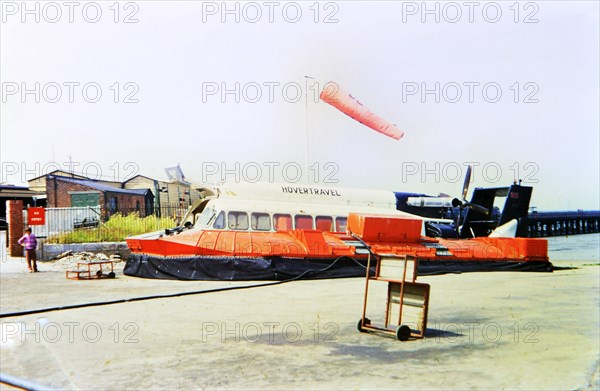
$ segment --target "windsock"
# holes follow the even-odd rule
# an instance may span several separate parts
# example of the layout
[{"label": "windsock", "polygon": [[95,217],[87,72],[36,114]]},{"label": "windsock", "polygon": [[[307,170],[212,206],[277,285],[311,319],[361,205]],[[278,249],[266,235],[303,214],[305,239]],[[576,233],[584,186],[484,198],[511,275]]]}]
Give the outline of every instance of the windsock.
[{"label": "windsock", "polygon": [[320,99],[331,105],[352,118],[374,130],[397,140],[403,137],[404,132],[384,119],[373,113],[360,102],[334,82],[327,82],[320,94]]}]

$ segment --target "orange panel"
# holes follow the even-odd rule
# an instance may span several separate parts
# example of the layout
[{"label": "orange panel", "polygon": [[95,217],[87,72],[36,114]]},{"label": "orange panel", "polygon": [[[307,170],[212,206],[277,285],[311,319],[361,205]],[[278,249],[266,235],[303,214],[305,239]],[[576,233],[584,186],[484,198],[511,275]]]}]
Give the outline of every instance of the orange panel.
[{"label": "orange panel", "polygon": [[547,241],[544,239],[518,238],[484,238],[483,240],[489,244],[498,248],[502,253],[505,258],[515,259],[522,259],[547,260]]},{"label": "orange panel", "polygon": [[218,239],[220,231],[203,231],[198,239],[196,246],[205,249],[210,250],[214,250],[217,246]]},{"label": "orange panel", "polygon": [[350,213],[348,223],[347,230],[358,236],[363,240],[369,242],[418,242],[421,234],[422,220],[408,218],[401,216],[378,215]]},{"label": "orange panel", "polygon": [[293,232],[301,234],[296,237],[301,240],[308,250],[309,254],[315,256],[323,256],[332,254],[332,249],[326,242],[322,232],[314,230],[304,230],[300,231],[295,231]]},{"label": "orange panel", "polygon": [[519,243],[521,248],[521,252],[524,257],[529,258],[534,258],[538,259],[548,260],[548,241],[545,239],[521,238],[518,238]]}]

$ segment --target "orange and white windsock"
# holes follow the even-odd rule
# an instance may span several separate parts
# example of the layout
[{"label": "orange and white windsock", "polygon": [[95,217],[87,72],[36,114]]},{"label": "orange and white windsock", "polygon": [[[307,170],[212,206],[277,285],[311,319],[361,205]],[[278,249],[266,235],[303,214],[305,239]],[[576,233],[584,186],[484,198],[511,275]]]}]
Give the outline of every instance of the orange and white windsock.
[{"label": "orange and white windsock", "polygon": [[320,99],[331,105],[347,115],[372,129],[385,135],[398,140],[403,137],[404,132],[384,119],[373,113],[360,102],[334,82],[327,82],[320,94]]}]

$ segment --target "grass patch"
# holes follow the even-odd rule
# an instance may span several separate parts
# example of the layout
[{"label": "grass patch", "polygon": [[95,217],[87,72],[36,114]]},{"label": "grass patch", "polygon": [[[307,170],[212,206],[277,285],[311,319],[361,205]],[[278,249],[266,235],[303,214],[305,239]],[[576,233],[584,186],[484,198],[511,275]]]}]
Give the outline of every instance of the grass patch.
[{"label": "grass patch", "polygon": [[171,228],[177,225],[174,219],[167,217],[163,217],[149,216],[142,218],[136,213],[129,214],[124,216],[118,213],[109,218],[107,222],[102,224],[96,228],[84,228],[61,234],[52,236],[48,238],[47,243],[54,243],[66,244],[75,243],[110,242],[117,242],[122,241],[128,236],[137,235],[167,228]]}]

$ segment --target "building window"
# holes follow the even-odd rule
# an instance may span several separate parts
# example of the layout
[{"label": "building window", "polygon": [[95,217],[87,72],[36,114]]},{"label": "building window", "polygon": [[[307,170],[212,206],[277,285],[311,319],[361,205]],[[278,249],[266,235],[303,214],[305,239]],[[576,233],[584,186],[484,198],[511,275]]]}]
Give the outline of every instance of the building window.
[{"label": "building window", "polygon": [[118,210],[118,202],[116,197],[110,197],[109,200],[109,212],[112,213],[116,213]]}]

